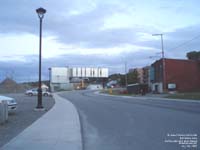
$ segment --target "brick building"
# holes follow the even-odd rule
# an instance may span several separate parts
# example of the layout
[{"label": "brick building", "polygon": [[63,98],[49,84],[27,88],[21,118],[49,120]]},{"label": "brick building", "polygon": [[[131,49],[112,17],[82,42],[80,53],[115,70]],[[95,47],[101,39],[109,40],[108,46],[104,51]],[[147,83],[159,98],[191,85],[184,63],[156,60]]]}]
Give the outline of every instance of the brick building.
[{"label": "brick building", "polygon": [[138,83],[143,84],[149,84],[150,82],[149,74],[150,66],[145,66],[147,67],[139,68],[133,68],[129,69],[129,73],[132,72],[137,72],[138,78]]},{"label": "brick building", "polygon": [[[163,87],[165,91],[175,90],[180,92],[199,91],[200,91],[200,61],[187,60],[169,59],[160,59],[152,64],[150,70],[150,78],[152,85],[152,91],[163,93]],[[163,70],[163,63],[165,68],[163,72]],[[163,80],[164,82],[164,87],[163,84]]]},{"label": "brick building", "polygon": [[148,84],[149,85],[150,84],[150,80],[149,75],[150,66],[145,66],[147,67],[143,67],[143,82],[144,84]]},{"label": "brick building", "polygon": [[129,73],[132,72],[137,72],[138,77],[138,81],[139,83],[143,83],[144,79],[143,76],[144,72],[143,68],[131,68],[133,69],[129,69]]}]

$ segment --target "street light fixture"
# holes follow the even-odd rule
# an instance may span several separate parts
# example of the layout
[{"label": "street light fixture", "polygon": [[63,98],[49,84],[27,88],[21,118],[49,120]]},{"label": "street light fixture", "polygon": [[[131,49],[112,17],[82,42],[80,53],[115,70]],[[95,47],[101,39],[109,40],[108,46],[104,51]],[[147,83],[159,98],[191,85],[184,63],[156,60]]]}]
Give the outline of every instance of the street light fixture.
[{"label": "street light fixture", "polygon": [[164,48],[163,44],[164,46],[163,41],[163,34],[152,34],[152,36],[160,36],[161,38],[161,42],[162,56],[163,70],[162,69],[163,73],[163,90],[165,90],[165,66],[164,53]]},{"label": "street light fixture", "polygon": [[51,68],[48,68],[49,72],[49,90],[51,93]]},{"label": "street light fixture", "polygon": [[43,109],[42,100],[42,95],[41,80],[41,58],[42,42],[42,20],[46,11],[44,8],[38,8],[37,10],[36,8],[36,13],[37,13],[40,20],[40,27],[39,42],[39,74],[38,89],[38,101],[36,109]]}]

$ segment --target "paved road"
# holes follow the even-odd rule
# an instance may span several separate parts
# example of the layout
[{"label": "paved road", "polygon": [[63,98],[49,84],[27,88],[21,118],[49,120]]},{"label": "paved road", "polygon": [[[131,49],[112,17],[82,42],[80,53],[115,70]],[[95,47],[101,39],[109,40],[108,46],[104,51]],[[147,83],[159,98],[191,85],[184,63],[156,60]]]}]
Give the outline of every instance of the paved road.
[{"label": "paved road", "polygon": [[[176,140],[180,140],[180,137],[194,138],[194,145],[190,144],[184,146],[195,146],[195,138],[197,141],[200,134],[200,103],[188,102],[184,102],[156,100],[145,98],[131,98],[113,97],[93,94],[92,92],[88,91],[70,92],[59,94],[68,99],[76,106],[79,111],[83,130],[84,149],[87,150],[147,150],[179,150],[186,149],[181,147],[185,145],[178,144]],[[186,148],[189,150],[197,150],[197,148]],[[197,147],[200,148],[199,142]]]}]

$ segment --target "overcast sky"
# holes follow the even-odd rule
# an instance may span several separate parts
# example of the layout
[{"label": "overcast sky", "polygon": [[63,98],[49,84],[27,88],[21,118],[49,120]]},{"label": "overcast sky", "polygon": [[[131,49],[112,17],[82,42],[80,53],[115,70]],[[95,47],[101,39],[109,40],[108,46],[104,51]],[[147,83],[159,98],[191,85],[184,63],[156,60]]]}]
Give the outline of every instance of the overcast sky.
[{"label": "overcast sky", "polygon": [[[29,81],[38,79],[39,29],[39,20],[35,10],[41,6],[47,10],[43,20],[43,46],[42,50],[43,62],[43,79],[47,79],[48,75],[48,68],[55,66],[65,66],[76,67],[80,66],[109,67],[110,73],[124,73],[124,63],[127,62],[128,68],[143,67],[152,63],[161,57],[161,41],[159,36],[152,36],[152,34],[163,33],[165,57],[172,58],[186,59],[186,53],[195,50],[199,50],[200,36],[200,17],[199,0],[191,0],[187,1],[183,0],[90,0],[58,0],[36,0],[32,1],[28,0],[7,0],[1,2],[0,9],[0,43],[1,47],[0,60],[0,81],[7,76],[11,76],[18,81]],[[185,45],[181,44],[192,39],[194,39]]]}]

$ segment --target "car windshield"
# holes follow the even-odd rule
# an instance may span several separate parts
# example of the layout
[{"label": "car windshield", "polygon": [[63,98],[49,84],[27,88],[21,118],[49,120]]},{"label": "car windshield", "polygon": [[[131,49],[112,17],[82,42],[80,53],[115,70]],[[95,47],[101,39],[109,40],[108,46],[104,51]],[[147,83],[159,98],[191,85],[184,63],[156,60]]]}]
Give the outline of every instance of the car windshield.
[{"label": "car windshield", "polygon": [[[32,146],[32,149],[48,149],[52,148],[57,149],[67,149],[104,150],[193,150],[200,149],[200,52],[200,0],[194,0],[60,0],[34,0],[30,1],[20,0],[1,1],[0,30],[0,42],[1,46],[0,61],[0,93],[16,100],[18,105],[14,108],[15,112],[7,115],[0,127],[0,149],[28,149]],[[3,106],[0,105],[0,116],[4,113]],[[7,145],[8,143],[13,144],[21,143],[23,145]],[[10,141],[15,137],[20,139]]]}]

